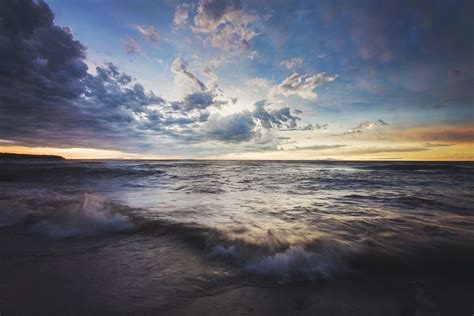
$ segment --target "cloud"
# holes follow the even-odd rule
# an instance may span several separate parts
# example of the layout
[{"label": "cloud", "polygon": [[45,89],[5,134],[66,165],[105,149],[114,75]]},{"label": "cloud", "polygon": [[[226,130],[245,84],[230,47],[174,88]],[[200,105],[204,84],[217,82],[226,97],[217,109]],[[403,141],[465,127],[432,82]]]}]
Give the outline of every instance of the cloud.
[{"label": "cloud", "polygon": [[117,67],[110,63],[102,67],[97,67],[97,76],[89,76],[87,80],[87,91],[81,105],[84,112],[94,116],[96,120],[105,126],[128,139],[138,143],[142,142],[150,144],[149,136],[161,136],[170,138],[176,141],[198,140],[191,136],[199,131],[201,124],[207,122],[210,115],[206,110],[210,105],[218,106],[213,95],[209,95],[205,92],[200,92],[184,96],[182,101],[170,102],[150,92],[145,92],[144,88],[132,78],[124,73],[120,73]]},{"label": "cloud", "polygon": [[336,75],[331,75],[323,73],[315,74],[310,76],[305,74],[294,73],[285,79],[284,79],[282,83],[275,87],[271,93],[273,95],[277,95],[290,96],[295,95],[305,99],[313,101],[316,100],[317,96],[316,92],[314,90],[323,83],[330,82],[336,79]]},{"label": "cloud", "polygon": [[173,21],[173,31],[177,31],[177,29],[186,23],[189,17],[189,13],[188,12],[191,6],[192,5],[185,3],[184,3],[177,5]]},{"label": "cloud", "polygon": [[377,129],[378,128],[389,125],[388,123],[381,119],[377,119],[379,120],[373,122],[367,121],[365,121],[352,128],[351,128],[346,132],[339,134],[333,136],[351,135],[363,133],[364,131]]},{"label": "cloud", "polygon": [[306,150],[315,151],[332,149],[336,149],[344,147],[348,146],[347,145],[341,144],[337,144],[333,145],[314,145],[310,146],[298,147],[299,146],[286,150],[293,151],[299,151]]},{"label": "cloud", "polygon": [[472,59],[472,41],[470,37],[470,33],[465,31],[472,27],[472,22],[463,12],[470,12],[474,9],[472,1],[460,1],[453,6],[443,1],[434,0],[430,2],[418,1],[388,1],[383,4],[379,4],[371,2],[360,3],[354,2],[341,2],[328,6],[323,6],[322,11],[333,15],[334,21],[343,16],[348,20],[347,31],[351,38],[358,46],[357,52],[362,59],[374,61],[378,63],[388,63],[393,61],[398,57],[405,62],[423,61],[424,63],[433,61],[437,63],[449,56],[459,60]]},{"label": "cloud", "polygon": [[276,134],[277,130],[298,129],[297,122],[299,118],[291,113],[289,107],[284,107],[273,109],[268,109],[265,107],[270,105],[267,100],[262,100],[255,103],[253,112],[245,111],[225,116],[217,114],[210,117],[204,126],[203,131],[194,135],[199,139],[211,139],[226,142],[241,142],[245,143],[243,149],[255,151],[270,150],[278,150],[278,147],[284,139]]},{"label": "cloud", "polygon": [[[131,152],[178,150],[191,150],[189,145],[219,141],[222,145],[242,143],[241,149],[275,150],[279,141],[272,129],[295,125],[296,117],[286,108],[268,110],[263,107],[255,112],[244,111],[228,115],[210,114],[209,107],[218,108],[230,102],[221,95],[217,86],[210,89],[191,72],[181,57],[176,58],[171,67],[177,84],[189,87],[180,101],[166,100],[148,91],[131,76],[120,71],[112,62],[96,67],[94,75],[88,73],[85,62],[86,48],[74,38],[70,29],[56,26],[53,21],[53,14],[47,5],[42,2],[15,1],[2,4],[0,23],[1,28],[0,41],[6,45],[0,45],[0,55],[5,63],[0,64],[0,131],[3,140],[30,146],[75,147],[90,147],[125,150]],[[135,40],[129,39],[129,53],[139,53],[140,49]],[[27,19],[19,18],[24,14],[28,15]],[[15,22],[22,19],[21,25]]]},{"label": "cloud", "polygon": [[283,60],[280,64],[281,66],[285,66],[288,69],[292,69],[298,67],[302,64],[304,59],[300,57],[296,57],[291,59]]},{"label": "cloud", "polygon": [[183,103],[185,104],[184,109],[190,111],[188,110],[197,109],[204,109],[214,104],[214,97],[212,94],[206,93],[192,93],[194,94],[187,95],[185,98]]},{"label": "cloud", "polygon": [[309,123],[299,128],[299,130],[319,130],[321,129],[326,130],[328,128],[328,124],[321,124],[315,123],[317,124]]},{"label": "cloud", "polygon": [[254,103],[253,117],[258,121],[259,125],[267,129],[279,128],[280,129],[291,129],[296,128],[297,122],[300,118],[292,114],[289,107],[282,107],[277,109],[273,109],[267,110],[266,107],[268,105],[272,105],[266,100],[262,100]]},{"label": "cloud", "polygon": [[122,41],[123,46],[125,50],[128,55],[138,55],[143,56],[145,55],[139,43],[135,39],[128,37]]},{"label": "cloud", "polygon": [[218,94],[219,90],[217,87],[217,79],[211,75],[214,75],[210,70],[203,72],[214,80],[210,81],[211,85],[210,89],[189,70],[187,65],[183,59],[179,56],[173,61],[171,69],[175,77],[175,83],[185,94],[185,95],[182,101],[174,102],[173,104],[175,108],[180,108],[186,111],[190,111],[196,109],[205,109],[211,106],[214,106],[218,108],[229,103],[229,100],[220,98]]},{"label": "cloud", "polygon": [[41,137],[43,131],[60,132],[62,130],[48,123],[52,121],[69,124],[72,129],[77,130],[76,115],[67,111],[58,111],[58,105],[67,110],[75,105],[71,101],[83,94],[84,88],[82,81],[87,75],[87,66],[84,62],[85,48],[79,41],[74,40],[70,29],[54,25],[54,15],[46,4],[42,2],[37,3],[26,1],[5,1],[0,4],[0,54],[2,61],[0,65],[0,126],[1,137],[13,140],[33,139]]},{"label": "cloud", "polygon": [[228,104],[228,102],[223,100],[218,100],[216,95],[212,92],[197,92],[186,95],[182,101],[174,102],[173,101],[173,105],[180,108],[185,111],[199,110],[203,110],[209,108],[207,107],[213,106],[219,108],[224,105]]},{"label": "cloud", "polygon": [[275,108],[273,103],[267,99],[263,99],[254,103],[254,109],[252,113],[257,121],[258,125],[263,127],[266,129],[277,129],[281,131],[307,131],[323,129],[327,129],[328,124],[308,123],[304,125],[299,125],[298,122],[302,120],[299,116],[303,112],[297,109],[291,110],[289,106],[286,106]]},{"label": "cloud", "polygon": [[453,146],[453,144],[436,143],[426,143],[425,146],[430,148],[434,148],[445,147]]},{"label": "cloud", "polygon": [[380,119],[376,120],[378,121],[372,122],[366,121],[361,123],[355,127],[351,129],[348,130],[348,133],[360,133],[364,131],[365,130],[371,130],[375,128],[388,125],[389,124]]},{"label": "cloud", "polygon": [[274,130],[270,130],[257,126],[255,119],[250,111],[244,111],[225,116],[217,115],[212,116],[205,125],[204,133],[198,134],[198,137],[208,140],[215,140],[221,142],[221,144],[232,144],[231,148],[232,152],[245,152],[249,151],[256,152],[280,150],[279,145],[285,140],[277,136]]},{"label": "cloud", "polygon": [[198,79],[193,73],[189,71],[187,65],[183,59],[179,55],[172,63],[171,69],[175,77],[175,82],[177,86],[186,91],[201,92],[205,91],[207,89],[203,82]]},{"label": "cloud", "polygon": [[453,126],[446,125],[444,126],[433,126],[414,128],[406,129],[397,133],[397,135],[393,135],[398,139],[409,140],[417,140],[433,142],[442,142],[465,143],[469,143],[474,142],[474,127],[469,125],[465,125]]},{"label": "cloud", "polygon": [[259,19],[257,15],[252,14],[246,11],[238,0],[229,0],[225,1],[213,0],[201,0],[198,9],[198,13],[194,18],[194,24],[192,28],[193,32],[198,35],[201,34],[205,36],[205,40],[210,42],[212,47],[221,48],[226,51],[236,50],[251,51],[251,46],[250,41],[259,34],[256,30],[253,24]]},{"label": "cloud", "polygon": [[205,75],[208,79],[207,85],[214,89],[217,88],[217,84],[219,80],[219,78],[215,72],[213,71],[212,71],[211,67],[207,66],[204,66],[202,70],[203,75]]},{"label": "cloud", "polygon": [[157,43],[162,39],[160,34],[156,28],[152,26],[143,25],[139,25],[138,27],[137,25],[137,31],[141,33],[146,39],[152,43]]},{"label": "cloud", "polygon": [[134,111],[136,113],[140,113],[146,105],[161,104],[167,102],[160,97],[156,96],[151,92],[145,92],[143,86],[138,83],[135,83],[132,77],[124,73],[120,73],[119,69],[111,63],[106,63],[104,66],[96,68],[96,76],[88,76],[85,83],[86,87],[85,96],[87,100],[93,99],[94,104],[99,104],[108,109],[115,109],[121,107],[125,109]]},{"label": "cloud", "polygon": [[[374,1],[336,1],[321,3],[320,10],[329,33],[322,32],[319,38],[314,39],[315,44],[327,35],[333,35],[330,31],[337,29],[335,39],[338,45],[333,45],[331,54],[343,54],[348,69],[344,72],[346,78],[352,75],[362,78],[367,90],[383,95],[386,102],[393,103],[394,99],[405,99],[406,109],[413,110],[413,105],[407,94],[414,93],[422,95],[425,102],[429,102],[436,98],[435,102],[445,103],[453,107],[470,107],[474,101],[473,83],[472,76],[464,76],[472,71],[474,43],[472,39],[472,19],[465,13],[474,11],[474,2],[467,0],[456,1],[455,4],[440,0],[427,1],[385,1],[381,3]],[[339,23],[342,19],[346,23]],[[421,104],[418,100],[415,104]]]},{"label": "cloud", "polygon": [[190,72],[179,57],[173,64],[172,71],[182,80],[190,82],[196,91],[186,94],[180,102],[171,102],[144,90],[142,85],[129,75],[120,71],[117,66],[107,63],[96,68],[94,75],[88,73],[85,61],[86,49],[80,42],[74,39],[70,29],[56,26],[53,21],[54,15],[45,3],[28,1],[7,1],[0,4],[0,43],[0,55],[3,61],[0,65],[0,131],[3,140],[31,146],[115,148],[130,151],[156,150],[172,142],[174,150],[182,144],[215,140],[235,142],[253,140],[255,121],[250,112],[241,112],[228,117],[212,118],[207,109],[210,105],[218,107],[224,103],[214,91],[208,91],[205,85]]},{"label": "cloud", "polygon": [[400,152],[398,153],[411,152],[419,152],[428,150],[427,148],[423,147],[372,147],[368,148],[364,148],[356,149],[350,151],[344,152],[347,154],[365,154],[384,153],[395,153]]},{"label": "cloud", "polygon": [[255,77],[250,79],[245,82],[246,89],[262,97],[266,97],[274,84],[272,81],[266,78],[259,77]]},{"label": "cloud", "polygon": [[229,142],[240,142],[253,140],[256,124],[252,113],[248,111],[244,111],[226,116],[216,115],[212,116],[204,127],[205,137],[207,139],[211,139]]}]

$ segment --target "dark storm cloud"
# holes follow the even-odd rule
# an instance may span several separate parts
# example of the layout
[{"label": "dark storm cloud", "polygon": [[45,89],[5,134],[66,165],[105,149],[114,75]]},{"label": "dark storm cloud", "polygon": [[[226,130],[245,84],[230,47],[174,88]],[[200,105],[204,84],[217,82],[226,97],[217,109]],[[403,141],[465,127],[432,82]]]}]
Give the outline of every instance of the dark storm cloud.
[{"label": "dark storm cloud", "polygon": [[81,119],[69,110],[74,108],[74,102],[84,91],[83,79],[87,77],[87,67],[83,60],[85,56],[85,47],[78,41],[74,40],[70,29],[57,26],[53,23],[54,15],[46,4],[42,2],[35,3],[24,0],[8,0],[0,2],[0,78],[0,132],[2,137],[17,140],[40,137],[48,131],[61,132],[63,125],[76,132]]},{"label": "dark storm cloud", "polygon": [[[139,143],[147,128],[165,133],[171,133],[169,125],[200,121],[205,116],[187,117],[165,111],[164,100],[147,91],[130,76],[120,72],[116,66],[109,64],[97,68],[95,76],[88,74],[84,61],[86,48],[78,41],[73,39],[72,30],[54,25],[54,14],[44,2],[20,1],[7,0],[0,2],[0,74],[0,138],[12,140],[27,145],[70,146],[103,146],[104,142],[113,147],[130,145],[134,143]],[[159,106],[163,113],[151,108],[150,105]]]},{"label": "dark storm cloud", "polygon": [[153,104],[162,104],[166,101],[160,97],[156,96],[151,92],[145,92],[143,86],[137,83],[134,83],[132,77],[124,73],[120,73],[117,67],[111,63],[107,63],[102,67],[96,67],[97,76],[88,76],[85,83],[87,88],[84,96],[90,98],[94,98],[95,103],[100,103],[103,108],[112,109],[120,107],[138,112],[142,110],[145,106]]},{"label": "dark storm cloud", "polygon": [[7,0],[0,3],[0,56],[1,60],[0,71],[3,89],[8,89],[20,84],[26,87],[33,87],[45,97],[52,97],[69,98],[79,96],[82,92],[82,85],[76,83],[87,75],[87,67],[83,61],[85,54],[85,47],[78,41],[74,40],[70,29],[53,25],[53,14],[45,3],[34,4],[29,1],[17,1]]},{"label": "dark storm cloud", "polygon": [[209,114],[208,107],[224,107],[229,101],[223,101],[218,89],[210,90],[189,70],[181,59],[177,58],[172,66],[177,82],[191,87],[191,91],[180,101],[170,102],[145,90],[134,78],[122,72],[113,64],[107,63],[95,69],[95,75],[89,74],[85,62],[86,48],[74,38],[71,29],[54,25],[54,14],[43,1],[36,2],[24,0],[6,0],[0,2],[0,118],[0,138],[24,145],[125,149],[129,151],[159,148],[161,142],[170,140],[177,144],[199,143],[211,140],[234,143],[241,142],[253,142],[259,148],[276,148],[276,139],[273,134],[262,129],[275,129],[294,128],[298,119],[287,107],[269,110],[263,105],[257,106],[254,112],[245,111],[225,116]]}]

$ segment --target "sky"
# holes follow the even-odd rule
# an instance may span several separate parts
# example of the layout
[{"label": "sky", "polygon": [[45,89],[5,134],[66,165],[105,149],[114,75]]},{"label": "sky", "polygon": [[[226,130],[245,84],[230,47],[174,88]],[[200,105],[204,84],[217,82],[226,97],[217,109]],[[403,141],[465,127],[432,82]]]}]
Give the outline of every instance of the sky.
[{"label": "sky", "polygon": [[203,0],[199,1],[95,0],[2,0],[0,7],[0,152],[58,154],[69,158],[192,159],[291,159],[474,160],[474,18],[474,1],[411,1],[405,0],[361,1],[273,1]]}]

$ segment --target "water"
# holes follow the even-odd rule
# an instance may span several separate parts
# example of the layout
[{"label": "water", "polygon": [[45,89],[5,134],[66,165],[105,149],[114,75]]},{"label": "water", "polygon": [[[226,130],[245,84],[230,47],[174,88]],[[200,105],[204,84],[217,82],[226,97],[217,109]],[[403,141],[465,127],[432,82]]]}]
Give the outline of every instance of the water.
[{"label": "water", "polygon": [[472,285],[474,260],[474,165],[470,163],[354,162],[187,161],[3,161],[0,166],[0,254],[1,258],[0,307],[13,313],[23,311],[19,306],[27,304],[44,312],[59,313],[81,313],[165,311],[200,298],[247,286],[263,288],[301,288],[301,284],[335,284],[356,278],[395,280],[399,278],[430,280],[442,278],[455,285],[451,280],[463,279]]}]

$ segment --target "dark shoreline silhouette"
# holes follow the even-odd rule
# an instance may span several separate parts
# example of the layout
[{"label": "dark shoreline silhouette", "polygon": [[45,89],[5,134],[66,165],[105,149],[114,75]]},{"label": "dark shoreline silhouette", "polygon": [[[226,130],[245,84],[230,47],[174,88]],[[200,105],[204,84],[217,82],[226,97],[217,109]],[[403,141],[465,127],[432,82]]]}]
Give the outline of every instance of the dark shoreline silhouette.
[{"label": "dark shoreline silhouette", "polygon": [[6,153],[0,153],[0,159],[13,160],[65,160],[65,158],[61,156],[55,155],[38,155],[26,154]]}]

